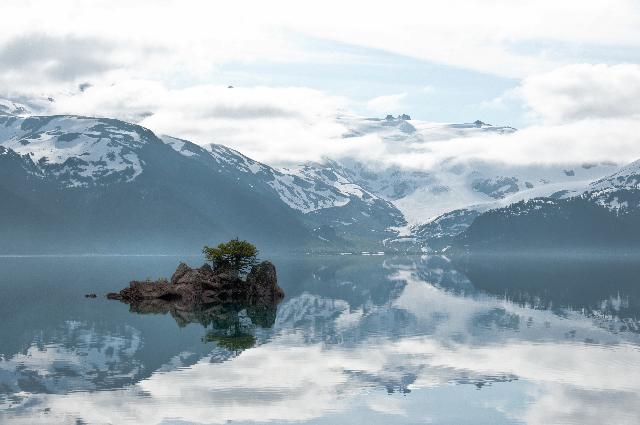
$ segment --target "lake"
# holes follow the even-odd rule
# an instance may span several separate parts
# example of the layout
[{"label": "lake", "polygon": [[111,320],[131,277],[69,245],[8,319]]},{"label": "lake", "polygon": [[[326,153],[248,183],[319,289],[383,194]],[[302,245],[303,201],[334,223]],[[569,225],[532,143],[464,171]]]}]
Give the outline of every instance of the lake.
[{"label": "lake", "polygon": [[[263,256],[274,261],[286,297],[276,310],[264,316],[243,309],[225,308],[215,317],[200,318],[195,323],[169,314],[134,314],[126,304],[105,299],[104,294],[126,286],[130,280],[170,276],[181,259],[199,267],[200,257],[56,257],[0,258],[0,422],[20,424],[202,424],[235,423],[392,424],[640,424],[640,261],[634,258],[551,258],[494,257],[457,261],[442,257],[344,256]],[[95,300],[83,297],[90,291],[99,294]]]}]

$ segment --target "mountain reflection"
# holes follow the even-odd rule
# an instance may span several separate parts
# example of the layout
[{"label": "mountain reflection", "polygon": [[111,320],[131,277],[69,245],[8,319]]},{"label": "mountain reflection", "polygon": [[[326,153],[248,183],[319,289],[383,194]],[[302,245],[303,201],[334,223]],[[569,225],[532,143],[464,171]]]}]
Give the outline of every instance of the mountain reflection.
[{"label": "mountain reflection", "polygon": [[[635,284],[638,268],[633,262],[545,261],[500,259],[458,262],[442,257],[400,258],[361,258],[310,257],[278,261],[280,280],[288,296],[274,311],[253,311],[245,306],[205,306],[187,315],[168,306],[140,308],[136,313],[163,313],[159,315],[132,314],[122,305],[98,301],[93,305],[109,319],[92,318],[55,325],[66,331],[40,333],[25,350],[0,353],[1,420],[17,423],[75,423],[159,423],[175,418],[187,423],[262,422],[353,422],[356,417],[369,422],[404,423],[427,408],[432,423],[598,423],[636,423],[640,415],[640,342],[638,332],[639,292]],[[458,406],[461,398],[469,401],[465,416]]]},{"label": "mountain reflection", "polygon": [[504,297],[514,302],[541,309],[560,311],[564,308],[587,310],[593,314],[615,315],[624,318],[637,318],[640,311],[640,287],[637,280],[640,275],[640,263],[636,259],[586,256],[569,259],[563,258],[541,258],[535,259],[516,257],[467,258],[455,262],[455,268],[463,273],[476,290]]}]

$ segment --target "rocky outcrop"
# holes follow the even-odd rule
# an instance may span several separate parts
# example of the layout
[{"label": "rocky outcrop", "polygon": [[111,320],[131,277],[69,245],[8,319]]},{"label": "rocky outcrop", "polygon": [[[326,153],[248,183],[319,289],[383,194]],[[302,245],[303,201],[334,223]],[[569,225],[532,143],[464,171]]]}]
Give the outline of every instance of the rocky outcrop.
[{"label": "rocky outcrop", "polygon": [[246,282],[249,291],[248,298],[255,300],[261,300],[269,302],[276,302],[280,300],[284,297],[284,292],[277,284],[276,270],[273,264],[269,262],[263,262],[253,267],[247,277]]},{"label": "rocky outcrop", "polygon": [[209,304],[222,303],[233,303],[253,305],[260,304],[276,304],[284,297],[284,293],[277,283],[277,277],[275,267],[272,263],[266,261],[253,266],[246,279],[242,280],[234,271],[220,267],[214,269],[210,265],[206,264],[199,268],[192,269],[184,263],[180,263],[170,280],[146,281],[132,281],[129,286],[118,293],[109,293],[106,298],[120,300],[135,305],[141,309],[162,310],[164,305],[173,307],[178,306],[182,310],[188,310],[193,307]]},{"label": "rocky outcrop", "polygon": [[276,269],[271,262],[263,262],[253,267],[245,279],[240,279],[234,271],[223,268],[213,268],[207,264],[199,268],[193,269],[184,263],[180,263],[170,280],[162,279],[155,281],[132,281],[129,286],[116,293],[110,293],[106,297],[127,303],[131,312],[138,314],[169,314],[181,328],[191,324],[201,324],[207,331],[202,340],[206,343],[212,342],[237,354],[241,351],[254,346],[257,341],[255,334],[256,330],[270,328],[275,322],[278,304],[284,296],[282,289],[277,285]]}]

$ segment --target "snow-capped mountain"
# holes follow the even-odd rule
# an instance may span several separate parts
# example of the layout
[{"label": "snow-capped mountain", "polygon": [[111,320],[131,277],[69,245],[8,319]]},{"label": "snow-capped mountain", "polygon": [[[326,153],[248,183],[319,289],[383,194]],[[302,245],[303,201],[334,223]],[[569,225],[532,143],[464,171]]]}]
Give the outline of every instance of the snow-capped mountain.
[{"label": "snow-capped mountain", "polygon": [[[356,246],[376,247],[389,234],[388,227],[405,223],[393,205],[349,181],[343,176],[320,166],[278,170],[250,159],[222,145],[199,146],[184,140],[168,137],[158,138],[152,131],[137,125],[111,119],[70,116],[36,116],[22,117],[5,113],[0,116],[0,192],[5,201],[2,210],[3,232],[24,247],[4,246],[6,252],[53,249],[102,251],[145,249],[150,243],[165,250],[185,249],[214,238],[242,236],[268,246],[323,247],[327,249],[345,249]],[[25,231],[34,237],[24,237]]]},{"label": "snow-capped mountain", "polygon": [[562,191],[551,197],[541,197],[520,201],[501,208],[489,210],[479,215],[458,234],[449,240],[456,249],[468,252],[544,249],[561,249],[565,247],[616,251],[634,249],[640,246],[640,160],[621,168],[618,172],[597,180],[590,184],[581,192]]},{"label": "snow-capped mountain", "polygon": [[[303,213],[308,213],[323,209],[344,206],[354,198],[370,205],[378,202],[384,202],[381,198],[365,190],[357,184],[351,182],[344,176],[332,169],[321,164],[308,164],[293,168],[273,168],[245,156],[237,151],[220,144],[211,144],[204,147],[206,154],[211,156],[222,170],[226,172],[237,173],[256,176],[270,186],[288,206]],[[192,156],[198,154],[199,148],[190,143],[168,136],[162,136],[164,141],[185,156]]]},{"label": "snow-capped mountain", "polygon": [[436,123],[411,119],[409,115],[403,114],[396,117],[389,115],[385,118],[372,118],[348,116],[338,116],[338,123],[344,125],[348,130],[342,137],[358,137],[373,134],[388,141],[412,142],[417,143],[447,140],[459,137],[466,137],[487,134],[507,134],[515,132],[515,128],[504,126],[494,126],[478,120],[471,123]]},{"label": "snow-capped mountain", "polygon": [[[13,223],[10,233],[17,235],[35,221],[48,236],[62,239],[72,231],[100,228],[114,245],[128,240],[128,234],[112,232],[113,225],[131,229],[146,241],[144,233],[173,222],[174,239],[178,238],[183,247],[208,232],[252,238],[250,231],[263,235],[264,243],[291,245],[290,236],[302,247],[325,249],[404,248],[417,245],[442,250],[483,216],[497,211],[526,210],[529,204],[538,210],[538,203],[526,201],[541,198],[550,200],[544,205],[562,205],[563,200],[578,198],[619,213],[637,207],[634,191],[640,184],[640,165],[634,163],[619,170],[616,164],[606,162],[547,165],[512,165],[482,160],[460,162],[451,157],[421,170],[400,164],[365,161],[350,157],[336,158],[284,168],[275,168],[252,159],[219,143],[201,146],[179,138],[156,135],[148,129],[118,120],[67,115],[33,116],[25,105],[4,100],[0,105],[0,160],[2,164],[0,188],[7,201],[2,211],[6,223]],[[361,137],[364,144],[370,136],[399,150],[482,134],[504,135],[517,131],[510,127],[493,126],[479,121],[466,124],[440,124],[413,120],[407,115],[383,118],[338,117],[348,131],[343,138]],[[128,214],[119,209],[123,206],[129,207]]]},{"label": "snow-capped mountain", "polygon": [[[453,237],[466,229],[478,215],[493,210],[507,207],[517,203],[543,197],[555,199],[561,199],[579,196],[587,190],[593,179],[598,178],[604,173],[610,173],[617,168],[614,164],[606,162],[597,164],[583,164],[579,166],[502,167],[501,171],[512,177],[499,176],[492,178],[478,178],[481,174],[487,175],[492,170],[488,164],[478,164],[475,169],[462,178],[454,193],[445,193],[441,203],[431,209],[439,208],[443,213],[425,223],[412,226],[412,233],[416,239],[423,243],[428,240],[429,248],[440,249],[450,243]],[[454,194],[463,194],[458,198]]]},{"label": "snow-capped mountain", "polygon": [[627,190],[632,189],[640,189],[640,160],[631,163],[621,168],[615,173],[593,182],[589,186],[588,190],[593,192],[600,191],[611,191],[623,189]]},{"label": "snow-capped mountain", "polygon": [[[573,163],[550,165],[539,164],[521,166],[486,160],[460,161],[455,158],[447,158],[437,163],[417,168],[413,165],[380,162],[346,157],[325,160],[325,164],[368,191],[390,201],[401,211],[409,225],[416,226],[430,222],[440,216],[458,209],[472,209],[480,211],[507,205],[520,200],[549,195],[561,191],[581,193],[591,181],[615,172],[619,166],[610,162],[594,163]],[[442,143],[450,140],[492,135],[498,137],[515,133],[516,129],[506,126],[494,126],[478,120],[471,123],[436,123],[410,119],[407,114],[395,117],[389,116],[385,119],[344,116],[339,118],[339,122],[350,130],[342,137],[349,138],[361,138],[363,144],[369,143],[367,137],[372,137],[385,146],[388,151],[406,154],[412,152],[429,152],[433,143]]]},{"label": "snow-capped mountain", "polygon": [[522,200],[542,196],[549,196],[557,192],[580,193],[594,180],[617,170],[617,165],[610,163],[521,166],[517,166],[481,161],[454,164],[442,163],[426,171],[403,169],[398,166],[393,166],[377,168],[351,159],[337,161],[329,161],[330,165],[361,186],[393,203],[403,214],[410,225],[416,226],[430,222],[441,215],[457,209],[474,209],[480,211],[507,205]]},{"label": "snow-capped mountain", "polygon": [[0,115],[26,116],[31,115],[31,111],[29,107],[21,103],[5,99],[0,98]]},{"label": "snow-capped mountain", "polygon": [[450,245],[454,238],[466,230],[482,212],[472,209],[460,209],[448,212],[425,224],[412,228],[411,236],[411,240],[421,246],[424,251],[444,251]]},{"label": "snow-capped mountain", "polygon": [[145,128],[120,121],[69,116],[59,117],[11,117],[3,121],[0,162],[0,196],[3,200],[0,210],[0,232],[6,242],[0,248],[4,253],[82,252],[190,252],[207,241],[240,236],[251,239],[266,246],[294,243],[304,245],[313,236],[298,214],[270,193],[253,189],[206,165],[179,154]]},{"label": "snow-capped mountain", "polygon": [[2,146],[19,154],[28,156],[42,174],[67,187],[86,187],[98,184],[133,181],[142,171],[143,165],[138,152],[143,146],[155,138],[152,132],[141,127],[116,120],[67,116],[35,116],[26,118],[0,114],[0,139]]},{"label": "snow-capped mountain", "polygon": [[[400,229],[402,236],[386,240],[386,246],[402,249],[416,245],[428,250],[441,250],[450,245],[455,237],[466,230],[478,216],[486,212],[507,207],[516,203],[542,197],[557,199],[574,197],[584,193],[592,182],[617,171],[619,166],[611,162],[519,165],[479,159],[460,161],[455,158],[448,158],[424,168],[416,169],[406,165],[364,161],[353,158],[326,160],[326,164],[367,190],[393,203],[402,213],[408,224],[408,228]],[[516,132],[515,128],[494,126],[478,121],[466,124],[451,124],[433,123],[411,120],[407,115],[383,119],[363,119],[351,117],[343,117],[344,124],[353,130],[345,136],[359,137],[376,136],[391,152],[429,151],[431,143],[484,135],[494,135],[498,137]],[[601,200],[614,206],[623,205],[608,191],[609,199]]]},{"label": "snow-capped mountain", "polygon": [[270,191],[289,207],[303,214],[304,219],[311,224],[319,239],[326,242],[334,240],[339,233],[345,237],[358,232],[380,232],[379,238],[388,237],[391,232],[386,228],[404,225],[403,216],[391,203],[353,183],[338,171],[320,164],[308,164],[293,168],[284,168],[276,169],[247,157],[236,151],[223,145],[213,144],[202,147],[186,141],[163,135],[162,140],[183,155],[206,161],[220,173],[228,174],[237,181],[244,181],[250,188],[261,188],[266,191]]},{"label": "snow-capped mountain", "polygon": [[640,200],[637,195],[640,191],[640,161],[636,161],[622,168],[617,172],[607,177],[598,180],[590,184],[586,192],[588,197],[594,202],[602,206],[621,214],[640,208]]},{"label": "snow-capped mountain", "polygon": [[[68,116],[34,117],[23,118],[4,114],[0,119],[0,138],[2,146],[21,155],[28,155],[42,174],[56,179],[59,183],[68,187],[86,186],[133,180],[142,173],[144,165],[136,151],[156,136],[145,128],[117,120]],[[253,160],[223,145],[212,144],[203,148],[187,141],[164,135],[161,140],[186,157],[201,156],[213,158],[221,171],[256,176],[267,183],[287,205],[296,210],[307,213],[321,209],[344,206],[354,197],[369,204],[380,201],[379,197],[368,192],[334,171],[318,164],[278,170]]]}]

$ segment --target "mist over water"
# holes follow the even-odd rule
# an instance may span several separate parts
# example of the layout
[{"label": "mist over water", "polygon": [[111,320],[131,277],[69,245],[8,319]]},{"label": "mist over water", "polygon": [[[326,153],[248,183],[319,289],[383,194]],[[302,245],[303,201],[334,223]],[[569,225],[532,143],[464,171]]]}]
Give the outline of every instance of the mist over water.
[{"label": "mist over water", "polygon": [[[0,423],[227,423],[311,423],[568,424],[637,423],[640,416],[640,286],[640,264],[634,257],[497,255],[452,259],[444,257],[288,256],[266,253],[276,266],[286,297],[272,317],[257,317],[253,312],[225,305],[216,315],[187,324],[170,314],[137,314],[119,302],[106,300],[102,295],[126,286],[130,280],[170,276],[180,259],[198,267],[201,257],[112,256],[0,258],[0,408]],[[98,293],[98,299],[84,299],[85,293]]]}]

